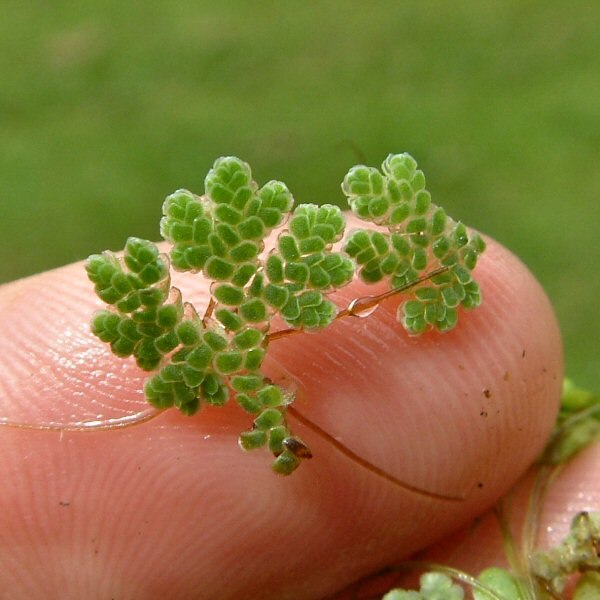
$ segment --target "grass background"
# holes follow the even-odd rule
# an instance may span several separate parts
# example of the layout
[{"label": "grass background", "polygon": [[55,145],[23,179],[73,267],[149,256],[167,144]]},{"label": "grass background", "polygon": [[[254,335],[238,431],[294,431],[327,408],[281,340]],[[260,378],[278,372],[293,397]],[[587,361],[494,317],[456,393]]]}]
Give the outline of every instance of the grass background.
[{"label": "grass background", "polygon": [[257,180],[283,179],[300,201],[343,203],[339,184],[349,165],[364,161],[377,166],[390,151],[410,151],[425,170],[433,197],[454,216],[497,238],[520,256],[541,281],[553,301],[564,332],[568,371],[579,383],[598,389],[600,322],[595,306],[600,299],[600,209],[600,48],[598,44],[599,4],[580,1],[522,1],[410,2],[374,0],[367,2],[265,0],[261,3],[200,1],[124,3],[116,0],[87,2],[3,0],[0,24],[0,251],[0,283],[69,262],[106,248],[120,249],[129,234],[156,239],[162,198],[180,186],[201,192],[204,175],[218,155],[235,154],[251,163]]}]

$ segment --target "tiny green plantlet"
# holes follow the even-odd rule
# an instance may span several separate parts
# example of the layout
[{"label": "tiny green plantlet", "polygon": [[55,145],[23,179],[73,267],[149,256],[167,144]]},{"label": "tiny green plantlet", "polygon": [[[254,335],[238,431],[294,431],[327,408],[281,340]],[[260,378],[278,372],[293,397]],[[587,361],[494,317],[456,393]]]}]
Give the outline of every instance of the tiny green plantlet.
[{"label": "tiny green plantlet", "polygon": [[[205,178],[205,195],[199,196],[181,189],[166,198],[159,232],[172,245],[169,255],[162,254],[153,242],[129,237],[121,259],[108,251],[89,257],[85,268],[99,298],[110,306],[93,315],[92,332],[120,358],[134,357],[140,368],[154,373],[145,383],[145,397],[157,409],[177,408],[186,415],[193,415],[204,405],[223,406],[231,397],[254,418],[250,430],[240,433],[239,444],[245,450],[267,447],[275,457],[273,468],[278,474],[291,474],[312,451],[291,430],[286,417],[294,394],[266,376],[261,369],[270,344],[282,337],[305,331],[322,330],[339,318],[368,315],[386,297],[406,292],[397,317],[409,334],[418,335],[428,330],[449,331],[457,324],[460,306],[469,310],[481,304],[481,292],[471,273],[485,247],[482,238],[448,216],[442,208],[434,205],[416,161],[406,153],[387,156],[380,170],[362,165],[351,168],[341,184],[353,214],[372,225],[346,234],[345,214],[334,205],[295,204],[286,184],[271,180],[261,187],[253,181],[250,166],[236,157],[218,158]],[[184,301],[179,290],[170,286],[170,269],[201,274],[210,281],[210,303],[201,311]],[[387,281],[389,292],[356,300],[341,310],[327,296],[352,281],[355,275],[367,283]],[[270,324],[275,317],[286,326],[274,331]]]}]

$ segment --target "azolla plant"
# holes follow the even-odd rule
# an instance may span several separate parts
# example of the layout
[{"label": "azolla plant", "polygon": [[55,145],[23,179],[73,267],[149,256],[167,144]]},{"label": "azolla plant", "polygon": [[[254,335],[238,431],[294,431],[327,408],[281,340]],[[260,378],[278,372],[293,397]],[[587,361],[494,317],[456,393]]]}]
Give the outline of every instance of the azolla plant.
[{"label": "azolla plant", "polygon": [[[454,220],[432,202],[423,173],[409,154],[388,155],[380,170],[362,165],[351,168],[341,184],[353,214],[372,225],[346,233],[345,214],[334,205],[295,204],[286,184],[271,180],[261,187],[253,181],[250,166],[236,157],[220,157],[206,176],[204,196],[180,189],[165,199],[159,231],[172,246],[168,256],[160,253],[154,242],[129,237],[122,259],[109,252],[89,257],[86,268],[98,296],[110,306],[93,316],[92,330],[120,358],[134,357],[140,368],[154,373],[145,383],[145,397],[157,409],[176,408],[190,416],[204,405],[223,406],[231,397],[253,417],[252,426],[238,438],[245,451],[267,446],[274,456],[273,470],[288,475],[312,452],[290,429],[286,415],[294,394],[269,378],[260,370],[271,343],[285,335],[326,328],[338,318],[366,313],[388,296],[405,292],[397,317],[410,334],[418,335],[432,328],[444,333],[456,325],[460,308],[472,309],[481,303],[480,289],[471,274],[485,245],[480,236]],[[179,290],[170,286],[170,268],[200,274],[210,281],[210,302],[201,310],[184,301]],[[349,283],[356,275],[369,284],[386,280],[390,291],[378,296],[360,298],[341,310],[327,295]],[[265,245],[274,230],[280,231],[272,248]],[[270,325],[275,317],[286,326],[274,331]]]}]

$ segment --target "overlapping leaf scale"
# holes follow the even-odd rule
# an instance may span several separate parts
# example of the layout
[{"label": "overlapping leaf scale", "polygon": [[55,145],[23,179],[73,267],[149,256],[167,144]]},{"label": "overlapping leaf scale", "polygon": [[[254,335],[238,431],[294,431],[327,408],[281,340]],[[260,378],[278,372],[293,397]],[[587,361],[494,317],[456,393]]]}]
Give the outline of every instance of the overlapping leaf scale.
[{"label": "overlapping leaf scale", "polygon": [[181,319],[183,311],[180,295],[176,292],[170,293],[170,282],[167,256],[161,255],[154,243],[129,237],[122,260],[109,252],[91,256],[86,263],[87,276],[94,284],[97,295],[113,308],[99,311],[94,316],[92,323],[92,332],[103,341],[110,344],[113,353],[121,357],[134,356],[138,365],[145,370],[153,370],[161,363],[163,356],[171,351],[177,344],[173,329]]},{"label": "overlapping leaf scale", "polygon": [[304,203],[296,208],[285,231],[278,238],[277,249],[271,252],[266,261],[265,270],[267,282],[264,286],[263,297],[270,307],[277,311],[288,325],[296,328],[315,329],[324,327],[333,321],[337,313],[337,307],[324,296],[332,290],[344,286],[352,279],[354,272],[354,263],[345,253],[332,251],[333,244],[340,240],[345,228],[345,220],[339,207],[328,205],[318,206]]},{"label": "overlapping leaf scale", "polygon": [[186,191],[180,191],[167,198],[163,208],[164,216],[161,222],[161,230],[165,238],[173,242],[173,262],[176,267],[188,270],[202,270],[205,276],[214,282],[211,291],[220,308],[214,312],[225,328],[237,332],[245,323],[260,324],[267,320],[267,307],[257,295],[248,298],[248,288],[260,266],[258,258],[264,247],[264,237],[283,222],[292,206],[293,199],[287,187],[282,182],[270,181],[261,188],[253,181],[250,166],[236,157],[224,157],[217,160],[205,178],[205,196],[201,199]]},{"label": "overlapping leaf scale", "polygon": [[288,218],[294,200],[284,183],[271,180],[261,188],[253,181],[250,167],[238,158],[226,157],[217,160],[205,179],[205,197],[199,198],[186,191],[177,192],[165,200],[161,231],[164,237],[174,243],[173,262],[176,267],[185,270],[200,270],[212,281],[211,292],[215,302],[214,319],[205,326],[197,319],[194,325],[197,331],[194,343],[183,347],[173,355],[172,363],[147,383],[146,393],[158,403],[175,401],[176,407],[191,407],[201,398],[212,404],[221,404],[228,399],[227,381],[236,394],[236,400],[243,409],[255,415],[254,428],[240,437],[240,445],[247,450],[267,445],[277,457],[273,469],[290,473],[301,461],[282,445],[291,435],[285,423],[283,412],[291,397],[259,373],[266,350],[265,337],[273,310],[264,297],[264,279],[259,258],[266,236]]},{"label": "overlapping leaf scale", "polygon": [[152,404],[160,408],[174,406],[188,414],[195,412],[203,401],[209,404],[220,406],[226,403],[229,398],[229,387],[236,391],[236,401],[248,412],[258,414],[267,407],[272,408],[284,405],[283,392],[267,391],[276,388],[258,371],[265,355],[264,334],[255,328],[244,327],[235,333],[227,330],[218,322],[212,322],[206,326],[195,314],[180,321],[175,331],[179,343],[166,366],[147,382],[145,390],[147,397]]},{"label": "overlapping leaf scale", "polygon": [[161,235],[173,244],[171,259],[175,268],[180,270],[201,271],[211,280],[231,282],[238,287],[245,285],[256,271],[258,256],[263,248],[263,240],[273,228],[279,226],[292,205],[293,199],[285,184],[272,180],[260,189],[252,179],[251,168],[237,157],[224,157],[217,160],[205,178],[205,196],[198,197],[186,190],[180,190],[167,197],[163,205],[163,217],[161,221]]},{"label": "overlapping leaf scale", "polygon": [[[264,239],[273,229],[281,224],[289,212],[293,203],[293,199],[285,184],[275,181],[268,182],[260,190],[252,178],[250,167],[238,158],[226,157],[217,160],[205,179],[205,187],[207,198],[212,202],[215,225],[214,234],[208,238],[213,254],[204,267],[205,275],[215,281],[229,282],[230,287],[244,288],[257,272],[259,265],[258,257],[264,247]],[[257,306],[255,301],[249,310]]]},{"label": "overlapping leaf scale", "polygon": [[[283,413],[290,397],[283,389],[273,384],[259,371],[266,352],[266,334],[272,313],[262,297],[264,277],[260,272],[254,276],[250,285],[244,290],[239,305],[232,306],[230,300],[226,301],[230,305],[216,309],[216,317],[228,327],[230,344],[227,358],[232,360],[232,368],[229,372],[231,386],[236,393],[236,400],[243,409],[256,416],[253,429],[241,435],[239,441],[241,447],[247,451],[267,445],[274,453],[285,438],[291,435],[286,426]],[[267,415],[271,415],[272,425],[267,426]]]},{"label": "overlapping leaf scale", "polygon": [[435,277],[422,287],[400,307],[399,318],[409,332],[417,334],[433,327],[441,331],[452,330],[458,319],[457,307],[473,308],[481,303],[481,296],[478,284],[473,280],[471,273],[486,245],[478,234],[468,232],[465,226],[447,216],[444,210],[431,202],[431,196],[425,188],[425,176],[411,156],[406,154],[388,155],[382,166],[382,171],[361,165],[350,170],[344,179],[342,189],[347,196],[351,210],[361,219],[386,227],[387,231],[375,230],[357,230],[349,236],[344,247],[345,251],[357,261],[361,278],[370,284],[388,278],[392,289],[410,284],[426,273],[442,267],[448,268],[446,272]]},{"label": "overlapping leaf scale", "polygon": [[214,224],[209,204],[206,200],[198,197],[186,190],[181,189],[168,196],[163,204],[163,217],[160,223],[160,231],[163,238],[173,244],[170,254],[171,263],[175,269],[182,271],[189,271],[196,272],[202,270],[211,253],[208,241],[209,235],[213,232]]},{"label": "overlapping leaf scale", "polygon": [[252,429],[242,433],[239,438],[239,443],[242,448],[249,451],[266,446],[276,457],[272,465],[275,471],[284,474],[289,474],[299,466],[301,459],[310,456],[310,452],[307,447],[302,444],[293,437],[285,418],[285,407],[293,400],[293,396],[278,386],[271,384],[264,379],[259,383],[258,376],[254,382],[251,377],[247,376],[243,379],[238,377],[232,384],[237,391],[238,400],[248,411],[256,413]]},{"label": "overlapping leaf scale", "polygon": [[231,386],[235,390],[237,403],[245,410],[255,415],[252,429],[241,434],[239,438],[240,447],[248,451],[266,446],[276,457],[272,466],[275,471],[284,474],[289,474],[298,467],[301,461],[305,456],[295,454],[285,446],[293,438],[285,418],[285,410],[287,406],[293,399],[293,394],[287,392],[282,388],[274,384],[257,370],[245,370],[231,377]]},{"label": "overlapping leaf scale", "polygon": [[[156,246],[150,242],[136,238],[128,238],[126,246],[123,261],[119,260],[115,255],[108,251],[100,255],[93,255],[88,258],[86,265],[87,276],[94,284],[96,293],[100,299],[124,312],[130,313],[141,306],[143,298],[153,297],[157,294],[161,298],[165,291],[156,284],[169,279],[168,264],[166,259],[160,255]],[[158,290],[150,294],[150,290]]]},{"label": "overlapping leaf scale", "polygon": [[205,327],[193,310],[180,324],[176,330],[179,344],[170,358],[170,362],[155,375],[147,381],[145,388],[146,396],[151,403],[160,408],[174,406],[187,414],[192,414],[198,410],[202,402],[217,406],[225,404],[229,398],[229,389],[226,375],[228,360],[229,342],[225,331],[217,326]]},{"label": "overlapping leaf scale", "polygon": [[[213,327],[223,330],[221,337],[225,340],[224,347],[216,349],[213,364],[215,371],[223,376],[228,376],[243,369],[259,368],[264,350],[250,347],[243,352],[232,346],[232,333],[242,334],[247,323],[264,323],[266,315],[266,306],[247,297],[246,287],[258,270],[258,256],[263,248],[263,239],[273,227],[279,225],[292,203],[291,195],[283,183],[270,182],[260,190],[252,180],[249,166],[238,158],[226,157],[217,160],[205,179],[205,197],[198,197],[185,190],[179,190],[167,198],[164,204],[161,231],[163,237],[173,243],[172,262],[180,270],[202,271],[205,276],[214,281],[211,290],[216,303],[215,314],[219,323]],[[213,387],[209,378],[201,391],[211,392]],[[225,393],[219,391],[219,403]],[[262,333],[255,331],[262,338]]]},{"label": "overlapping leaf scale", "polygon": [[[235,157],[226,157],[217,160],[205,180],[206,195],[214,205],[215,230],[223,246],[214,248],[221,254],[217,257],[230,264],[233,270],[225,277],[208,269],[206,274],[215,281],[211,291],[216,302],[215,317],[228,332],[230,345],[226,355],[222,357],[220,368],[229,375],[238,402],[246,411],[256,414],[264,410],[277,410],[271,394],[271,405],[265,407],[265,390],[274,388],[259,371],[266,351],[265,338],[272,312],[262,296],[263,278],[259,256],[264,247],[263,240],[274,228],[280,226],[288,217],[294,200],[284,183],[271,180],[261,188],[253,181],[250,166]],[[281,389],[278,395],[282,404],[284,395]]]},{"label": "overlapping leaf scale", "polygon": [[240,445],[245,451],[267,446],[276,457],[273,466],[274,470],[286,474],[291,473],[300,463],[300,458],[290,454],[284,446],[291,434],[285,420],[284,412],[287,405],[294,398],[279,386],[275,385],[259,371],[266,352],[266,333],[268,321],[272,311],[268,311],[265,302],[262,298],[263,284],[263,273],[257,273],[249,287],[245,291],[244,301],[239,307],[217,308],[217,317],[221,322],[229,323],[228,338],[229,345],[221,356],[221,363],[217,362],[218,369],[229,377],[230,385],[236,393],[235,398],[239,405],[248,412],[255,415],[253,429],[241,434],[239,440]]}]

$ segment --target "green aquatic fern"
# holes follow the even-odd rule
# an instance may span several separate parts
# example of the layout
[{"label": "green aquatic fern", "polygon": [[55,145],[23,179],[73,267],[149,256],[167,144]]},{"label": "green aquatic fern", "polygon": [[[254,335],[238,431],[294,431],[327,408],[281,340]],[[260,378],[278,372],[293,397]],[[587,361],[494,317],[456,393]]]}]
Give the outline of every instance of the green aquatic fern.
[{"label": "green aquatic fern", "polygon": [[481,303],[480,290],[471,273],[486,245],[477,233],[470,233],[464,225],[451,219],[442,208],[432,203],[430,194],[425,188],[425,176],[411,156],[406,154],[389,155],[382,165],[382,171],[370,167],[358,166],[350,170],[344,179],[342,187],[348,198],[351,210],[358,218],[385,227],[386,231],[357,230],[346,240],[345,249],[359,264],[359,276],[366,282],[371,283],[386,279],[392,289],[415,282],[425,271],[435,268],[446,269],[415,291],[413,299],[409,298],[399,307],[399,318],[409,332],[418,334],[430,327],[445,331],[453,328],[457,322],[459,305],[472,309]]},{"label": "green aquatic fern", "polygon": [[[357,314],[366,304],[353,304],[342,311],[327,295],[351,282],[358,266],[358,274],[366,283],[388,278],[391,292],[369,298],[367,304],[373,306],[390,295],[420,284],[402,305],[401,321],[409,333],[418,334],[432,327],[444,332],[456,326],[459,306],[472,309],[482,301],[478,286],[471,274],[485,243],[432,204],[423,173],[409,154],[390,155],[383,164],[383,172],[362,165],[349,170],[342,186],[353,212],[361,219],[373,222],[376,228],[353,231],[344,241],[346,218],[338,206],[301,204],[292,211],[293,197],[283,182],[271,181],[259,188],[248,165],[236,157],[220,157],[206,176],[204,196],[180,189],[165,199],[160,227],[162,237],[172,245],[169,256],[161,254],[154,243],[130,237],[121,259],[109,252],[89,257],[86,269],[98,296],[110,306],[93,317],[92,330],[119,358],[132,356],[143,370],[156,372],[145,382],[145,397],[156,409],[176,408],[191,416],[204,404],[222,406],[233,396],[242,409],[253,415],[252,427],[240,435],[239,445],[247,451],[266,446],[275,456],[273,467],[277,473],[290,474],[311,453],[309,447],[291,432],[286,415],[294,394],[263,375],[261,368],[270,343],[283,336],[306,330],[322,330],[338,318]],[[170,287],[170,265],[176,270],[202,274],[210,282],[210,301],[201,316],[192,305],[184,303],[178,290]],[[287,328],[271,331],[271,321],[277,316]]]},{"label": "green aquatic fern", "polygon": [[420,591],[398,589],[392,590],[385,595],[381,600],[463,600],[465,596],[463,588],[453,582],[451,578],[443,573],[433,572],[427,572],[422,575],[420,579]]},{"label": "green aquatic fern", "polygon": [[288,229],[279,236],[276,249],[271,252],[266,261],[266,275],[269,282],[264,291],[265,298],[289,326],[296,328],[317,329],[325,327],[333,321],[338,311],[334,303],[326,299],[325,294],[350,282],[354,274],[354,265],[351,259],[343,253],[331,251],[332,245],[340,239],[345,229],[345,221],[339,208],[331,205],[318,206],[309,204],[298,206],[291,217]]},{"label": "green aquatic fern", "polygon": [[173,326],[181,319],[182,307],[180,294],[175,290],[171,291],[167,257],[161,255],[153,243],[131,237],[127,242],[122,262],[110,252],[91,256],[87,263],[88,276],[94,284],[97,295],[108,304],[114,306],[115,310],[102,310],[95,314],[92,324],[92,330],[102,341],[110,343],[112,352],[122,358],[134,355],[139,366],[145,370],[152,370],[158,367],[163,357],[178,345]]},{"label": "green aquatic fern", "polygon": [[[545,589],[557,595],[563,593],[570,575],[579,572],[600,572],[600,513],[581,512],[575,515],[572,521],[569,533],[561,543],[547,551],[538,551],[533,554],[530,561],[532,571],[537,579],[544,582]],[[600,593],[600,588],[596,588],[597,593]]]}]

